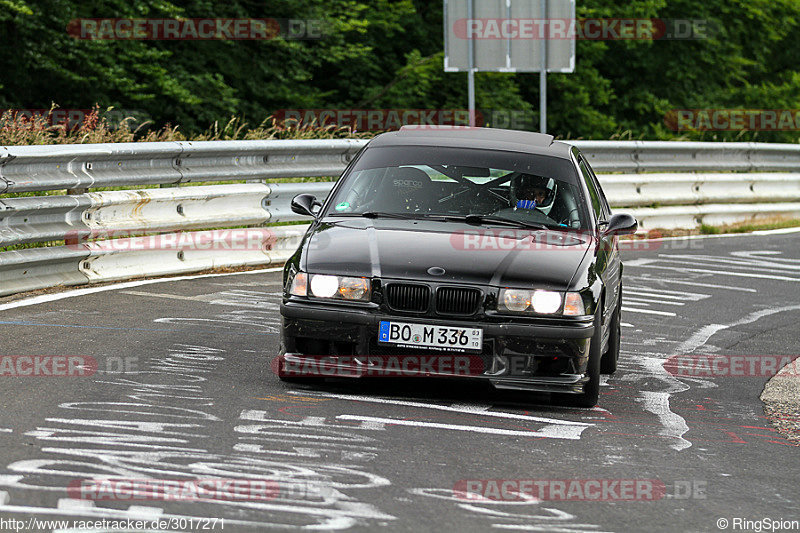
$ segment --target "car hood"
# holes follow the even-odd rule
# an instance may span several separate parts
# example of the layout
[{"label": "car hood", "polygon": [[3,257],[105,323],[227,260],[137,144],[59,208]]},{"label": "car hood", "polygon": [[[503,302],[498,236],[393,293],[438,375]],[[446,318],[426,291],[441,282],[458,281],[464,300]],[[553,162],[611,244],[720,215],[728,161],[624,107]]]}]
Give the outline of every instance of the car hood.
[{"label": "car hood", "polygon": [[481,227],[459,223],[412,220],[348,219],[334,222],[324,221],[315,228],[305,241],[304,265],[306,272],[440,282],[454,282],[480,285],[529,287],[533,278],[537,286],[565,289],[595,241],[589,236],[572,232]]}]

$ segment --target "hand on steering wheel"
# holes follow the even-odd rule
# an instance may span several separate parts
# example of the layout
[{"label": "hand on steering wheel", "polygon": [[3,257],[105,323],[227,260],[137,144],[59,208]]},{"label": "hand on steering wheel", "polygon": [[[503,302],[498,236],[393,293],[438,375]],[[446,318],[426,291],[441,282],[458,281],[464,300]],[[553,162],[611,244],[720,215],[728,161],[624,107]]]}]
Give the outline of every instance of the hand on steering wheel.
[{"label": "hand on steering wheel", "polygon": [[572,217],[573,213],[578,213],[578,208],[574,208],[568,212],[562,219],[558,221],[559,224],[570,227],[574,227],[572,225],[575,220]]}]

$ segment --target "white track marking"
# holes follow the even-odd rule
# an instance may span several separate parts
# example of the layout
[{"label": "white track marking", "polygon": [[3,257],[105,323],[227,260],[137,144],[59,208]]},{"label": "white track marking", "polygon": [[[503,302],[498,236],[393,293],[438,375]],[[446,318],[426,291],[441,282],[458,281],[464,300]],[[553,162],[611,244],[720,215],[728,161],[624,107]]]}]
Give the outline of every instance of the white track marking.
[{"label": "white track marking", "polygon": [[598,533],[605,533],[599,530],[600,526],[589,524],[570,524],[558,525],[550,523],[541,525],[517,524],[501,524],[497,523],[492,525],[493,528],[502,529],[556,533],[582,533],[589,529],[593,530],[598,529]]},{"label": "white track marking", "polygon": [[707,267],[730,268],[766,272],[770,272],[778,274],[787,274],[798,273],[800,270],[795,266],[771,265],[765,262],[756,262],[719,257],[687,256],[685,259],[673,259],[674,256],[661,255],[657,261],[682,265],[690,264],[694,266]]},{"label": "white track marking", "polygon": [[508,436],[516,436],[558,438],[573,440],[580,440],[580,434],[585,428],[579,428],[572,426],[548,426],[536,431],[510,430],[488,427],[460,425],[417,421],[413,420],[400,419],[354,415],[339,415],[336,419],[359,421],[363,423],[408,426],[422,428],[440,429],[467,432]]},{"label": "white track marking", "polygon": [[125,290],[120,293],[129,295],[150,297],[193,301],[201,301],[198,296],[185,296],[172,294],[162,293],[154,293],[142,291]]},{"label": "white track marking", "polygon": [[794,305],[777,308],[767,309],[753,312],[734,322],[727,324],[713,324],[705,326],[696,332],[688,339],[676,348],[675,355],[683,355],[691,353],[708,342],[713,335],[722,330],[754,322],[764,317],[783,312],[800,310],[800,305]]},{"label": "white track marking", "polygon": [[670,393],[666,392],[640,391],[644,409],[656,415],[664,428],[658,433],[663,436],[679,439],[677,443],[670,446],[677,451],[680,451],[691,446],[690,442],[682,437],[689,429],[685,421],[682,417],[671,411],[669,404],[670,397]]},{"label": "white track marking", "polygon": [[735,233],[723,234],[701,235],[693,235],[669,237],[665,237],[653,239],[648,239],[636,240],[636,243],[643,242],[650,242],[679,241],[686,240],[690,241],[695,240],[711,239],[730,238],[754,236],[763,236],[787,234],[800,232],[800,227],[794,227],[790,228],[785,228],[769,230],[759,230],[748,233]]},{"label": "white track marking", "polygon": [[796,259],[777,257],[775,257],[783,254],[783,251],[769,250],[764,250],[760,251],[738,251],[730,252],[731,256],[749,259],[763,260],[765,255],[770,257],[766,258],[772,262],[786,262],[796,264],[800,263],[800,259]]},{"label": "white track marking", "polygon": [[492,406],[491,404],[461,404],[455,403],[450,405],[450,407],[455,409],[459,409],[466,413],[471,413],[480,414],[485,412],[489,410]]},{"label": "white track marking", "polygon": [[658,283],[669,283],[686,285],[710,288],[714,288],[745,292],[758,293],[757,289],[745,287],[740,287],[725,285],[721,285],[706,283],[702,283],[679,280],[666,279],[662,278],[654,278],[646,276],[627,276],[626,274],[625,279],[635,279],[643,281]]},{"label": "white track marking", "polygon": [[800,281],[800,278],[753,273],[735,272],[720,270],[713,270],[692,268],[680,267],[671,267],[651,264],[663,260],[651,259],[639,259],[625,262],[625,267],[630,267],[651,268],[674,271],[685,273],[698,273],[729,276],[740,277],[746,277],[764,279],[769,279],[781,281],[790,281],[795,282]]},{"label": "white track marking", "polygon": [[649,301],[647,300],[641,300],[633,298],[630,298],[626,296],[624,300],[626,304],[632,302],[636,304],[634,305],[641,305],[645,307],[649,307]]},{"label": "white track marking", "polygon": [[[775,269],[800,271],[800,260],[790,258],[776,257],[783,252],[771,253],[774,251],[735,251],[729,253],[729,256],[700,255],[681,255],[659,254],[659,257],[663,257],[671,259],[681,259],[707,261],[708,262],[730,264],[742,267],[764,267],[768,269]],[[767,258],[762,256],[767,254]]]},{"label": "white track marking", "polygon": [[787,234],[791,233],[800,232],[800,228],[796,227],[791,228],[786,228],[770,230],[760,230],[751,232],[754,235],[768,235]]},{"label": "white track marking", "polygon": [[698,301],[709,298],[709,294],[696,293],[679,291],[673,291],[658,289],[643,289],[632,287],[626,287],[624,290],[626,294],[633,294],[639,296],[646,296],[664,299],[686,301],[684,300]]},{"label": "white track marking", "polygon": [[643,366],[651,375],[668,384],[669,390],[663,392],[645,391],[640,391],[638,400],[642,402],[645,410],[656,415],[664,428],[658,434],[678,440],[669,446],[677,451],[691,447],[692,443],[682,437],[690,430],[686,422],[680,415],[673,412],[670,407],[670,398],[673,393],[688,391],[689,387],[664,370],[662,358],[645,357],[640,360]]},{"label": "white track marking", "polygon": [[58,293],[41,295],[3,304],[0,304],[0,311],[44,303],[101,292],[124,289],[159,283],[217,277],[240,275],[269,273],[282,271],[283,267],[228,273],[195,275],[152,279],[127,282],[112,285],[79,289]]},{"label": "white track marking", "polygon": [[622,310],[627,312],[634,313],[652,314],[654,315],[674,317],[678,315],[675,313],[660,311],[641,309],[628,307],[623,304]]},{"label": "white track marking", "polygon": [[410,407],[414,407],[470,414],[478,414],[482,416],[510,419],[524,420],[543,423],[579,426],[589,427],[593,424],[563,420],[510,413],[481,410],[477,412],[473,409],[464,409],[458,404],[448,406],[421,402],[398,400],[387,398],[337,394],[333,393],[302,391],[304,392],[289,391],[290,394],[309,396],[317,396],[355,401],[388,404]]},{"label": "white track marking", "polygon": [[646,299],[629,297],[625,297],[624,300],[627,303],[632,303],[635,305],[642,305],[648,308],[652,304],[664,305],[679,306],[684,306],[685,302],[666,301],[662,300],[654,299]]},{"label": "white track marking", "polygon": [[[239,294],[244,291],[230,291],[211,294],[207,294],[192,296],[187,296],[165,293],[156,293],[143,291],[125,290],[120,293],[138,296],[192,301],[214,305],[222,305],[238,307],[252,307],[262,309],[271,306],[277,310],[277,304],[268,300],[269,297],[279,296],[282,293],[258,293],[248,294],[252,291],[247,291],[247,294]],[[217,299],[211,299],[212,296]],[[231,298],[226,300],[225,297]]]}]

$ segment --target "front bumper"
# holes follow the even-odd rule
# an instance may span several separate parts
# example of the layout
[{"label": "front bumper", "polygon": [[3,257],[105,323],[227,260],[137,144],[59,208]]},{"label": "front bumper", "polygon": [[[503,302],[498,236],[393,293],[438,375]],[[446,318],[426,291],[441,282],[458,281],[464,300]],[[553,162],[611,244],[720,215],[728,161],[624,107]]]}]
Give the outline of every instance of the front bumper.
[{"label": "front bumper", "polygon": [[[488,380],[495,388],[544,392],[580,393],[588,379],[586,372],[590,341],[594,333],[593,317],[564,317],[538,318],[487,314],[477,318],[416,317],[386,313],[377,307],[358,307],[290,299],[281,305],[282,325],[282,354],[278,364],[300,365],[304,359],[325,357],[326,365],[332,365],[342,372],[335,372],[336,376],[363,376],[369,356],[400,356],[424,353],[435,355],[456,354],[480,359],[480,366],[470,365],[471,371],[467,377]],[[396,347],[377,342],[379,323],[383,320],[483,329],[483,346],[480,352],[446,352]],[[419,372],[421,376],[456,377],[450,372]],[[402,375],[415,375],[413,370]]]}]

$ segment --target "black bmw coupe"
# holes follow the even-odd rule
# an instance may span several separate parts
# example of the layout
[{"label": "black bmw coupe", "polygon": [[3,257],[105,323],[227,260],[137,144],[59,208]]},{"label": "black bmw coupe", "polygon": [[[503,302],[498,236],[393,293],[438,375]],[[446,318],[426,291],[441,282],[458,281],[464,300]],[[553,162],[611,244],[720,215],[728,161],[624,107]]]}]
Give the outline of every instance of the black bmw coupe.
[{"label": "black bmw coupe", "polygon": [[281,352],[274,362],[280,379],[309,381],[330,376],[371,376],[393,365],[399,375],[452,376],[486,379],[496,388],[548,392],[560,403],[591,408],[597,403],[601,373],[614,373],[619,355],[622,272],[617,235],[635,233],[638,221],[628,214],[612,214],[597,178],[579,149],[543,134],[495,129],[446,127],[407,127],[377,136],[353,159],[324,202],[304,193],[292,199],[292,211],[314,218],[299,247],[285,266]]}]

